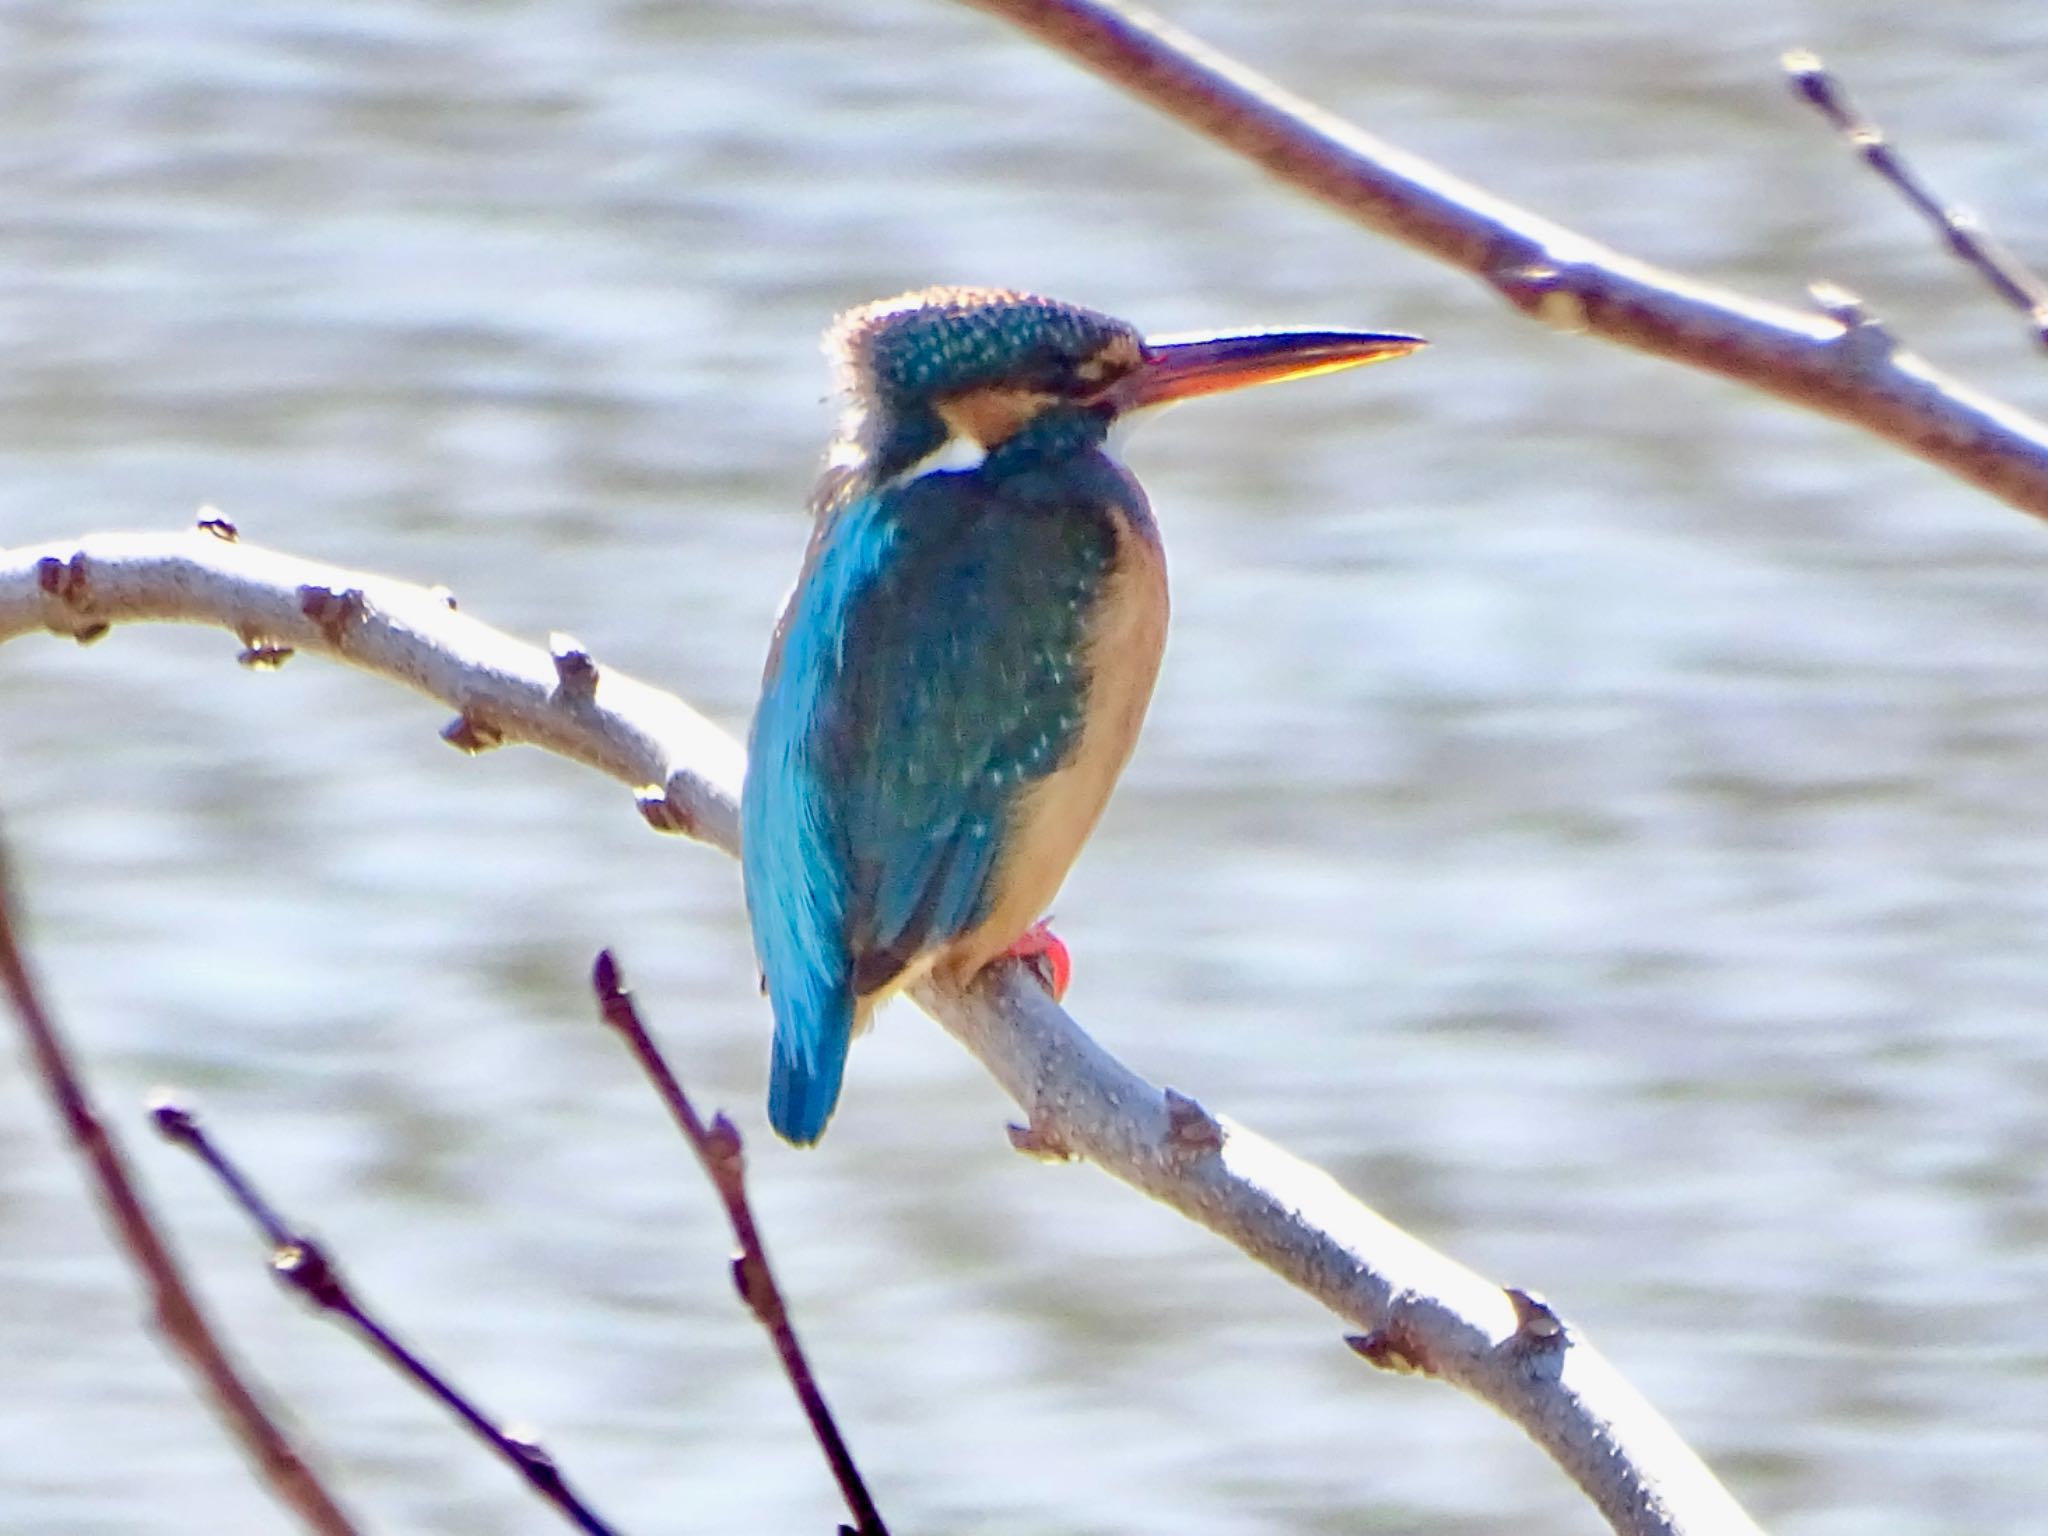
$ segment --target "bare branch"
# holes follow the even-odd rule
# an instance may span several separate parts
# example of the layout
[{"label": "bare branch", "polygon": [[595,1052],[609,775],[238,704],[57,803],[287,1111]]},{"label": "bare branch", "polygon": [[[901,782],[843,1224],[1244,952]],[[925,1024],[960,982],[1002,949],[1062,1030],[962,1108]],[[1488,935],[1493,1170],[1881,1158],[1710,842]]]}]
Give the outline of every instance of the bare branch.
[{"label": "bare branch", "polygon": [[91,1102],[56,1023],[43,1004],[21,948],[4,848],[0,848],[0,978],[21,1026],[38,1079],[51,1100],[77,1153],[87,1166],[116,1237],[151,1292],[156,1327],[197,1376],[215,1407],[277,1498],[310,1529],[325,1536],[353,1536],[356,1528],[240,1374],[192,1291],[127,1168],[126,1160]]},{"label": "bare branch", "polygon": [[[927,984],[914,994],[1026,1111],[1025,1144],[1039,1153],[1081,1156],[1208,1228],[1319,1301],[1363,1338],[1356,1348],[1375,1362],[1434,1373],[1498,1408],[1555,1458],[1618,1531],[1633,1536],[1756,1536],[1757,1528],[1671,1429],[1602,1358],[1549,1312],[1449,1261],[1365,1207],[1328,1176],[1246,1129],[1154,1087],[1103,1050],[1016,965],[1001,965],[958,994]],[[0,552],[0,641],[38,626],[66,634],[140,618],[202,622],[326,652],[454,703],[469,701],[511,739],[529,740],[634,785],[664,782],[663,804],[676,823],[730,854],[737,853],[741,748],[680,702],[602,668],[591,696],[555,689],[549,656],[455,613],[426,591],[190,534],[94,536],[79,543]],[[355,593],[347,623],[331,635],[299,609],[305,590]]]},{"label": "bare branch", "polygon": [[164,1139],[199,1158],[263,1235],[271,1247],[271,1270],[278,1280],[318,1310],[345,1323],[377,1354],[461,1419],[475,1435],[518,1472],[536,1494],[588,1536],[616,1536],[613,1530],[572,1491],[549,1452],[530,1436],[508,1430],[486,1415],[466,1392],[404,1344],[362,1302],[321,1243],[287,1223],[210,1136],[191,1108],[160,1095],[150,1109],[154,1123]]},{"label": "bare branch", "polygon": [[965,0],[995,14],[1365,227],[1398,239],[1479,278],[1525,314],[1561,330],[1579,331],[1716,374],[1859,427],[2030,513],[2048,518],[2048,425],[1973,389],[1903,351],[1873,349],[1833,319],[1756,300],[1636,261],[1480,189],[1331,115],[1146,12],[1091,0]]},{"label": "bare branch", "polygon": [[1793,50],[1781,60],[1797,96],[1819,111],[1868,165],[1940,234],[1951,253],[1978,272],[2003,301],[2028,318],[2038,343],[2048,349],[2048,286],[1996,238],[1982,230],[1973,213],[1945,203],[1911,171],[1877,123],[1862,115],[1820,58],[1806,50]]},{"label": "bare branch", "polygon": [[79,542],[0,551],[0,639],[39,627],[91,644],[115,622],[146,620],[223,625],[239,638],[244,665],[270,667],[298,651],[323,653],[406,685],[458,711],[441,733],[457,749],[473,754],[508,741],[538,745],[635,787],[642,814],[661,830],[692,833],[725,847],[737,845],[735,798],[745,762],[739,745],[677,698],[597,666],[565,636],[552,656],[459,613],[452,594],[305,560],[243,544],[211,509],[197,531],[183,535],[96,535]]},{"label": "bare branch", "polygon": [[639,1017],[613,957],[608,950],[599,955],[592,979],[604,1021],[621,1035],[692,1148],[726,1210],[739,1250],[732,1264],[732,1278],[740,1298],[768,1334],[856,1524],[849,1536],[888,1536],[886,1526],[830,1410],[797,1335],[758,1228],[747,1191],[744,1152],[738,1128],[721,1112],[707,1124],[700,1116]]}]

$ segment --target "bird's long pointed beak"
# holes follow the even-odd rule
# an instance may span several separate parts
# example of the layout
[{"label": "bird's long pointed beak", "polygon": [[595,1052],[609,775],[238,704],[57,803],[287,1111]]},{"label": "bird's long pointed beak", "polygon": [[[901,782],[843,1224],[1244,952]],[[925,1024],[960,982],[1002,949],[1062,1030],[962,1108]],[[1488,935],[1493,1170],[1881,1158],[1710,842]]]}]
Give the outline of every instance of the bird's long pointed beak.
[{"label": "bird's long pointed beak", "polygon": [[1113,384],[1107,393],[1121,413],[1234,389],[1351,368],[1405,356],[1428,344],[1422,338],[1408,334],[1339,330],[1278,330],[1153,337],[1144,342],[1144,362]]}]

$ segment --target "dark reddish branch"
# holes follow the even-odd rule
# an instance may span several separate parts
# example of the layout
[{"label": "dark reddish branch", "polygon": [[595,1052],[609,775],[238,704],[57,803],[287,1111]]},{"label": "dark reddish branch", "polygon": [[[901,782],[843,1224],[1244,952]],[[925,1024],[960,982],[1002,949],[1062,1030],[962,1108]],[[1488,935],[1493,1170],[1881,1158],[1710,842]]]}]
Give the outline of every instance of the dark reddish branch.
[{"label": "dark reddish branch", "polygon": [[831,1413],[799,1341],[761,1239],[746,1189],[744,1153],[737,1127],[721,1112],[707,1123],[700,1116],[643,1025],[609,950],[597,957],[592,979],[604,1021],[621,1035],[696,1154],[724,1206],[739,1250],[732,1264],[732,1276],[739,1295],[769,1335],[855,1522],[855,1536],[887,1536],[886,1527]]},{"label": "dark reddish branch", "polygon": [[1579,330],[1739,382],[1872,432],[2033,515],[2048,517],[2048,426],[1946,377],[1916,359],[1873,349],[1829,317],[1758,301],[1632,260],[1367,135],[1153,17],[1089,0],[966,0],[1008,21],[1356,222],[1478,277],[1522,312],[1563,330]]},{"label": "dark reddish branch", "polygon": [[239,1373],[192,1292],[128,1172],[125,1159],[92,1104],[53,1018],[43,1005],[19,943],[4,851],[0,851],[0,978],[27,1041],[36,1072],[78,1154],[85,1161],[119,1242],[150,1290],[157,1328],[202,1382],[215,1407],[279,1500],[321,1536],[352,1536],[356,1529]]},{"label": "dark reddish branch", "polygon": [[347,1326],[378,1355],[437,1400],[518,1473],[535,1493],[587,1536],[618,1535],[571,1487],[548,1451],[531,1437],[508,1429],[486,1414],[468,1393],[410,1349],[362,1301],[321,1243],[289,1223],[217,1144],[189,1107],[160,1095],[150,1113],[164,1139],[199,1158],[263,1235],[270,1249],[272,1274],[316,1309]]},{"label": "dark reddish branch", "polygon": [[2048,285],[1997,239],[1980,228],[1972,214],[1945,202],[1911,170],[1878,124],[1862,114],[1822,61],[1810,52],[1795,49],[1782,60],[1796,96],[1815,108],[1837,131],[1866,164],[1936,230],[1949,252],[1979,273],[2000,299],[2026,317],[2039,344],[2048,349]]}]

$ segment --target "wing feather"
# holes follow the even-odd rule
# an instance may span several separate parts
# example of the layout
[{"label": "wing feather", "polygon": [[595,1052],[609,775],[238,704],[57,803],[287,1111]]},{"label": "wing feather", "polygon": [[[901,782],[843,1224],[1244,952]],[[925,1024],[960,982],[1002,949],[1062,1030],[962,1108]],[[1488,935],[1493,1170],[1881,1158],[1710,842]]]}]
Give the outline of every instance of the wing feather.
[{"label": "wing feather", "polygon": [[890,491],[890,516],[900,532],[894,556],[848,609],[849,636],[828,752],[844,794],[850,865],[845,937],[854,955],[887,954],[905,964],[973,928],[987,913],[1018,798],[1032,784],[1055,770],[1072,750],[1082,718],[1083,650],[1089,606],[1115,542],[1105,515],[1024,503],[977,474],[931,474]]},{"label": "wing feather", "polygon": [[858,1006],[923,956],[975,927],[994,905],[1003,849],[1019,797],[1072,753],[1082,722],[1089,609],[1117,548],[1107,495],[1077,502],[1062,487],[943,471],[846,500],[824,518],[780,631],[754,724],[743,814],[743,868],[755,943],[778,1023],[770,1106],[779,1130],[796,1140],[815,1140],[833,1106]]}]

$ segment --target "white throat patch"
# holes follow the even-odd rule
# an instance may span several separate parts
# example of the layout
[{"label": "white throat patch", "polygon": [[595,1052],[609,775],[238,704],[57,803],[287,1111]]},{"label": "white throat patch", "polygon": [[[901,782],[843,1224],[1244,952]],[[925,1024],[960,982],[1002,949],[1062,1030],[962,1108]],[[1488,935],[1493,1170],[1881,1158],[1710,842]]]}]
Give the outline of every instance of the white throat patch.
[{"label": "white throat patch", "polygon": [[1103,446],[1103,452],[1116,464],[1127,469],[1125,458],[1126,447],[1133,430],[1151,421],[1178,402],[1169,401],[1145,406],[1121,413],[1113,420]]}]

